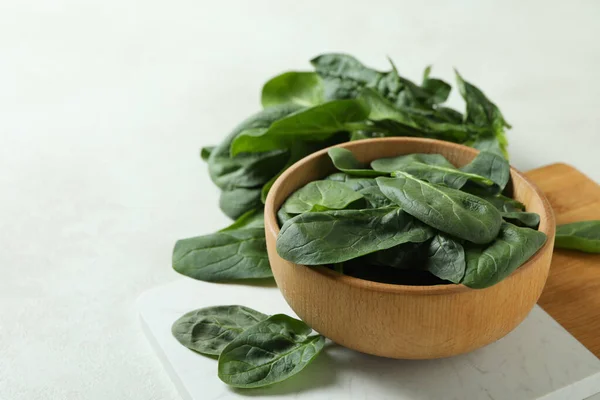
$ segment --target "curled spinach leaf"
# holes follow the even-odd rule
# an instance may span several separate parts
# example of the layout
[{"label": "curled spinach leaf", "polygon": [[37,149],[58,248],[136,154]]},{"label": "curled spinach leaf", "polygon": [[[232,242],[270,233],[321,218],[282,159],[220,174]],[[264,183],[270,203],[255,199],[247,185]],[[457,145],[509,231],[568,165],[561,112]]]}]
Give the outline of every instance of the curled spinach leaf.
[{"label": "curled spinach leaf", "polygon": [[600,220],[594,220],[590,221],[581,221],[557,226],[555,241],[555,247],[560,248],[571,249],[591,253],[600,253]]},{"label": "curled spinach leaf", "polygon": [[245,330],[268,318],[268,316],[250,308],[237,305],[230,305],[226,306],[216,306],[199,309],[186,313],[172,325],[172,334],[183,346],[202,354],[216,356],[220,355],[223,349]]},{"label": "curled spinach leaf", "polygon": [[423,224],[397,207],[388,208],[353,210],[342,210],[319,212],[312,212],[301,214],[287,221],[282,227],[277,240],[277,252],[283,259],[300,264],[313,265],[334,264],[409,242],[423,242],[433,236],[433,232],[431,228]]},{"label": "curled spinach leaf", "polygon": [[325,343],[325,338],[320,335],[311,335],[312,329],[301,321],[282,314],[278,314],[270,317],[245,330],[234,339],[222,350],[218,363],[218,375],[221,380],[231,386],[242,388],[253,388],[267,386],[284,380],[298,373],[308,365],[321,351]]},{"label": "curled spinach leaf", "polygon": [[483,288],[491,286],[499,282],[508,276],[538,251],[544,244],[547,236],[542,232],[527,228],[522,228],[503,221],[498,237],[491,244],[486,247],[472,245],[466,248],[467,269],[462,283],[472,288]]},{"label": "curled spinach leaf", "polygon": [[464,248],[459,241],[443,234],[437,234],[429,244],[428,251],[428,256],[426,262],[426,269],[439,278],[455,283],[460,283],[465,275],[466,265]]},{"label": "curled spinach leaf", "polygon": [[344,148],[335,147],[328,150],[328,154],[336,168],[341,171],[349,175],[355,176],[372,177],[386,175],[386,173],[383,173],[370,169],[356,159],[351,151]]},{"label": "curled spinach leaf", "polygon": [[[486,151],[481,151],[471,162],[460,169],[465,172],[485,177],[492,181],[497,188],[491,192],[495,193],[499,193],[503,191],[510,179],[510,166],[507,160],[502,156]],[[481,183],[476,181],[474,182]]]},{"label": "curled spinach leaf", "polygon": [[393,202],[386,197],[381,191],[378,186],[373,186],[365,187],[357,191],[365,198],[367,202],[368,208],[380,208],[384,207],[393,206]]},{"label": "curled spinach leaf", "polygon": [[287,103],[293,103],[305,107],[309,107],[317,105],[323,102],[324,93],[323,92],[323,86],[320,77],[315,72],[287,72],[270,79],[263,87],[261,101],[264,108]]},{"label": "curled spinach leaf", "polygon": [[534,229],[538,228],[540,221],[540,217],[537,213],[527,212],[516,211],[512,212],[503,212],[502,215],[503,219],[507,220],[518,225],[523,226],[529,227]]},{"label": "curled spinach leaf", "polygon": [[378,177],[376,180],[383,194],[409,214],[432,227],[461,239],[481,244],[488,243],[497,236],[502,220],[500,212],[491,204],[473,195],[457,190],[419,180],[410,174],[398,171],[395,178]]}]

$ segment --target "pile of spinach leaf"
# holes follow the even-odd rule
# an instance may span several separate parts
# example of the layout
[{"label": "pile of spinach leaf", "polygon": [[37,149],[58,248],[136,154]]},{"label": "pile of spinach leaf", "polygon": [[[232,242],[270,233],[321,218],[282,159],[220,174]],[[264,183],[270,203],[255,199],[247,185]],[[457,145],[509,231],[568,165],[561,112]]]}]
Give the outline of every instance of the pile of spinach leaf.
[{"label": "pile of spinach leaf", "polygon": [[[527,212],[522,204],[501,194],[510,179],[509,163],[500,155],[483,151],[470,163],[458,169],[440,154],[412,154],[375,160],[368,166],[361,164],[348,149],[332,148],[327,152],[338,171],[323,180],[311,182],[293,193],[284,203],[279,212],[281,230],[277,239],[277,252],[284,259],[303,265],[328,265],[337,271],[356,277],[389,283],[426,284],[448,283],[463,284],[472,288],[485,288],[500,282],[531,257],[546,242],[546,234],[537,230],[540,220],[538,214]],[[353,179],[361,179],[361,187],[354,186]]]},{"label": "pile of spinach leaf", "polygon": [[[457,85],[466,105],[465,112],[460,112],[444,106],[451,90],[451,84],[430,76],[431,68],[426,67],[421,83],[416,83],[400,75],[394,66],[389,71],[381,72],[365,66],[352,56],[344,54],[323,54],[311,60],[314,72],[286,72],[269,80],[262,89],[262,110],[243,121],[218,146],[202,148],[201,156],[207,163],[211,179],[221,190],[219,205],[222,211],[235,221],[233,225],[213,234],[184,239],[177,242],[173,254],[173,268],[183,275],[206,281],[228,281],[271,277],[260,218],[266,196],[276,178],[286,169],[301,158],[320,149],[351,140],[395,136],[408,136],[432,138],[460,143],[506,156],[505,129],[510,127],[495,104],[486,97],[482,91],[456,73]],[[468,179],[463,175],[444,178],[461,180]],[[369,193],[371,200],[376,202],[378,193]],[[341,157],[337,162],[352,169]]]}]

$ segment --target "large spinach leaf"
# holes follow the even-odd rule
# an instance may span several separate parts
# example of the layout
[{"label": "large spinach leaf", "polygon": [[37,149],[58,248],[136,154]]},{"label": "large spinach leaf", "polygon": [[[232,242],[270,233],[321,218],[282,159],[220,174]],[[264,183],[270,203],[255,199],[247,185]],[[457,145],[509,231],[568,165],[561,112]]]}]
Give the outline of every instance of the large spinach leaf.
[{"label": "large spinach leaf", "polygon": [[264,108],[287,103],[294,103],[304,107],[309,107],[317,105],[323,102],[324,95],[322,82],[318,75],[313,72],[286,72],[271,79],[264,84],[262,91],[261,101]]},{"label": "large spinach leaf", "polygon": [[457,190],[419,180],[410,174],[398,171],[395,178],[378,177],[376,180],[383,194],[409,214],[432,227],[461,239],[482,244],[490,242],[497,236],[502,220],[500,212],[491,204],[473,195]]},{"label": "large spinach leaf", "polygon": [[346,183],[330,180],[323,180],[321,181],[314,181],[309,183],[292,194],[284,203],[281,209],[289,214],[300,214],[306,212],[344,209],[363,199],[361,194],[353,190]]},{"label": "large spinach leaf", "polygon": [[328,154],[334,165],[337,169],[349,175],[355,176],[372,177],[384,175],[388,173],[383,173],[370,169],[362,163],[358,161],[350,150],[338,147],[335,147],[328,150]]},{"label": "large spinach leaf", "polygon": [[319,212],[312,212],[301,214],[287,221],[282,227],[277,240],[277,251],[280,256],[288,261],[308,265],[334,264],[409,242],[422,242],[433,236],[433,230],[412,217],[397,207],[388,208],[355,210],[342,210]]},{"label": "large spinach leaf", "polygon": [[546,235],[542,232],[527,228],[523,228],[504,222],[496,239],[487,247],[476,246],[472,245],[466,248],[467,269],[462,283],[472,288],[483,288],[491,286],[503,280],[532,256],[542,247],[546,240]]},{"label": "large spinach leaf", "polygon": [[459,91],[466,103],[466,121],[481,127],[486,127],[490,128],[504,156],[508,158],[507,149],[507,141],[505,133],[505,128],[511,128],[510,124],[507,123],[499,109],[494,103],[489,100],[481,90],[472,84],[464,80],[459,73],[455,70],[457,84]]},{"label": "large spinach leaf", "polygon": [[250,130],[244,131],[234,139],[231,145],[231,154],[234,156],[241,153],[249,153],[264,152],[291,147],[295,141],[320,141],[325,140],[338,132],[356,130],[356,123],[363,122],[369,114],[369,109],[364,103],[358,100],[338,100],[329,102],[297,112],[273,122],[268,129]]},{"label": "large spinach leaf", "polygon": [[203,354],[216,356],[220,355],[223,349],[245,330],[268,318],[268,316],[250,308],[237,305],[216,306],[199,309],[186,313],[172,324],[172,334],[181,344],[190,349]]},{"label": "large spinach leaf", "polygon": [[207,235],[185,239],[177,241],[173,253],[173,268],[179,273],[195,279],[212,282],[230,281],[240,279],[248,279],[272,277],[271,271],[266,250],[266,243],[264,228],[257,228],[249,227],[243,229],[227,230]]},{"label": "large spinach leaf", "polygon": [[264,184],[284,166],[289,156],[287,149],[282,149],[254,154],[240,154],[234,157],[230,152],[230,145],[238,135],[247,130],[266,129],[274,122],[302,108],[293,104],[285,104],[264,110],[252,116],[241,123],[217,146],[211,151],[208,160],[208,167],[210,176],[214,183],[221,189],[228,190],[239,187],[253,188]]},{"label": "large spinach leaf", "polygon": [[428,256],[426,262],[426,269],[439,278],[455,283],[460,283],[465,275],[466,264],[464,248],[459,241],[439,232],[432,240],[429,244],[428,251]]},{"label": "large spinach leaf", "polygon": [[301,321],[282,314],[278,314],[270,317],[245,330],[223,349],[219,358],[218,367],[218,375],[221,380],[231,386],[243,388],[252,388],[266,386],[282,381],[298,373],[308,365],[321,352],[326,339],[320,335],[311,335],[312,329]]},{"label": "large spinach leaf", "polygon": [[591,253],[600,253],[600,220],[594,220],[590,221],[581,221],[557,226],[555,241],[555,247],[560,248],[571,249]]}]

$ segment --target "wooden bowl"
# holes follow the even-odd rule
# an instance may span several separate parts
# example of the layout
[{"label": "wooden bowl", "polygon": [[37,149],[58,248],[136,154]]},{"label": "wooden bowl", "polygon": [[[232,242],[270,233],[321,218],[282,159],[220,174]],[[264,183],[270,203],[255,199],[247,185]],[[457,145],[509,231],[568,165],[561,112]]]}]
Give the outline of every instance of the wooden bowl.
[{"label": "wooden bowl", "polygon": [[[503,281],[487,289],[471,289],[463,285],[412,286],[377,283],[340,274],[324,267],[309,267],[292,263],[281,258],[276,251],[276,241],[279,231],[276,213],[287,197],[309,182],[323,178],[335,171],[325,149],[300,160],[281,175],[270,190],[265,207],[265,225],[269,259],[278,287],[288,303],[298,316],[317,331],[340,345],[362,352],[385,357],[405,359],[430,359],[451,356],[471,351],[500,339],[522,322],[538,300],[546,281],[551,261],[555,230],[555,221],[551,206],[541,191],[517,170],[511,168],[513,197],[526,205],[528,210],[539,214],[541,218],[540,229],[548,238],[544,246],[528,261]],[[400,137],[396,138],[370,139],[346,143],[339,146],[351,150],[360,162],[369,162],[375,159],[413,153],[440,153],[457,166],[465,165],[477,155],[478,151],[465,146],[436,140]]]}]

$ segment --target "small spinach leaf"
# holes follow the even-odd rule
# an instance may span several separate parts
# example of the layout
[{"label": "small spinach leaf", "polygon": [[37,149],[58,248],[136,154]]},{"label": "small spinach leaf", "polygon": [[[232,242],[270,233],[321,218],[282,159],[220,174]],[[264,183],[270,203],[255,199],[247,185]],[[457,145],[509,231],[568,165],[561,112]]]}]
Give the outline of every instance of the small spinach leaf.
[{"label": "small spinach leaf", "polygon": [[231,386],[242,388],[253,388],[267,386],[285,380],[298,373],[308,365],[321,352],[326,339],[320,335],[310,335],[312,329],[301,321],[282,314],[278,314],[270,317],[245,330],[222,350],[218,363],[218,375],[221,380]]},{"label": "small spinach leaf", "polygon": [[466,248],[467,269],[462,283],[472,288],[483,288],[491,286],[499,282],[508,276],[538,251],[544,244],[547,236],[542,232],[527,228],[518,227],[503,221],[498,237],[487,247],[477,246],[470,246]]},{"label": "small spinach leaf", "polygon": [[237,305],[228,306],[216,306],[204,308],[188,312],[178,319],[172,326],[172,335],[184,346],[201,354],[219,356],[223,349],[245,330],[268,318],[268,316],[250,308]]},{"label": "small spinach leaf", "polygon": [[215,148],[215,146],[205,146],[207,147],[202,147],[201,150],[200,154],[203,161],[207,161],[209,159],[210,155],[213,151]]},{"label": "small spinach leaf", "polygon": [[402,155],[395,157],[377,159],[371,162],[371,167],[375,170],[390,173],[401,170],[406,166],[413,163],[421,163],[449,168],[456,168],[445,157],[440,154],[436,154],[414,153],[415,154]]},{"label": "small spinach leaf", "polygon": [[481,244],[490,242],[497,236],[502,220],[500,212],[491,204],[473,195],[457,190],[419,180],[410,174],[398,171],[395,178],[380,177],[376,179],[380,189],[387,197],[409,214],[432,227],[444,232],[462,239]]},{"label": "small spinach leaf", "polygon": [[444,234],[437,234],[429,244],[428,251],[428,256],[426,262],[426,269],[434,275],[442,279],[455,283],[460,283],[465,275],[466,263],[464,249],[460,242]]},{"label": "small spinach leaf", "polygon": [[349,175],[357,176],[372,177],[384,175],[388,175],[385,173],[381,173],[377,171],[370,169],[356,159],[351,151],[347,149],[338,147],[328,149],[328,154],[336,168],[341,171]]},{"label": "small spinach leaf", "polygon": [[440,79],[430,78],[431,66],[429,66],[424,70],[422,86],[422,89],[429,93],[429,101],[432,105],[444,103],[447,99],[451,91],[451,87],[452,86]]},{"label": "small spinach leaf", "polygon": [[600,253],[600,220],[593,220],[591,221],[584,221],[565,224],[557,226],[555,241],[555,247],[560,248],[571,249],[591,253]]},{"label": "small spinach leaf", "polygon": [[262,90],[262,96],[261,100],[263,107],[270,107],[281,104],[290,103],[294,103],[305,107],[309,107],[317,105],[323,102],[323,86],[321,80],[317,74],[313,72],[286,72],[275,77],[266,82]]},{"label": "small spinach leaf", "polygon": [[515,211],[511,212],[503,212],[502,215],[503,219],[507,220],[520,226],[525,226],[533,229],[537,229],[539,225],[540,221],[540,216],[536,213],[528,212]]},{"label": "small spinach leaf", "polygon": [[[503,157],[497,154],[485,151],[481,151],[471,162],[460,169],[465,172],[482,176],[489,179],[495,183],[498,188],[494,191],[498,193],[503,191],[510,179],[510,166],[507,160]],[[481,183],[476,181],[474,182]]]},{"label": "small spinach leaf", "polygon": [[264,213],[262,209],[255,209],[247,212],[242,215],[232,224],[227,227],[220,230],[219,232],[224,232],[246,228],[264,228]]},{"label": "small spinach leaf", "polygon": [[397,207],[356,210],[342,210],[319,212],[312,212],[301,214],[287,221],[282,227],[277,240],[277,252],[283,258],[292,262],[308,265],[334,264],[409,242],[422,242],[430,238],[433,234],[432,230]]},{"label": "small spinach leaf", "polygon": [[[368,205],[367,209],[368,208],[380,208],[394,205],[392,201],[387,198],[381,191],[378,186],[374,185],[374,186],[365,187],[357,191],[365,198]],[[377,182],[373,180],[373,182]]]},{"label": "small spinach leaf", "polygon": [[281,209],[289,214],[300,214],[306,212],[316,211],[337,210],[345,209],[363,198],[363,196],[352,189],[344,183],[330,180],[323,180],[321,181],[314,181],[309,183],[292,194],[284,203]]},{"label": "small spinach leaf", "polygon": [[233,140],[230,153],[234,156],[241,153],[252,153],[263,152],[290,147],[296,141],[322,141],[341,131],[351,131],[355,129],[353,123],[364,121],[369,113],[368,107],[358,100],[339,100],[326,103],[294,113],[276,121],[267,129],[247,131],[243,132]]},{"label": "small spinach leaf", "polygon": [[207,235],[185,239],[177,241],[173,253],[173,268],[178,272],[186,276],[203,281],[214,282],[272,277],[271,271],[266,250],[266,243],[264,228],[243,228],[245,229],[227,230]]},{"label": "small spinach leaf", "polygon": [[466,121],[470,122],[481,127],[490,127],[499,145],[501,151],[506,158],[508,157],[507,150],[507,141],[505,133],[505,128],[511,128],[510,124],[507,123],[499,109],[494,103],[490,101],[480,89],[463,79],[457,71],[455,71],[458,89],[465,101],[467,110],[466,115]]}]

